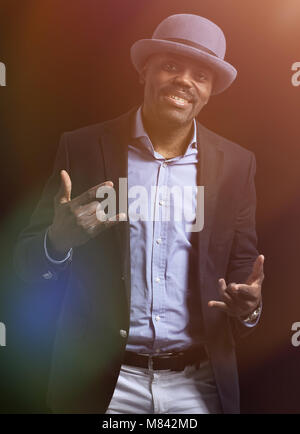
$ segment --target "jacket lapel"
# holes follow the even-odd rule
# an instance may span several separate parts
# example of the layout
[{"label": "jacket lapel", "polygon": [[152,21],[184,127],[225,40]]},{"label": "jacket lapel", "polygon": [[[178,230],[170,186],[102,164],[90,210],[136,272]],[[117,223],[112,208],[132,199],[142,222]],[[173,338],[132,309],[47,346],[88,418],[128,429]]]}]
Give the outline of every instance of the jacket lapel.
[{"label": "jacket lapel", "polygon": [[201,286],[201,293],[203,294],[204,287],[203,282],[205,271],[209,242],[211,234],[219,190],[221,182],[223,167],[223,150],[218,147],[217,138],[210,135],[209,131],[204,128],[201,124],[197,123],[197,138],[199,153],[197,184],[204,187],[204,226],[202,231],[198,232],[198,256],[199,274]]},{"label": "jacket lapel", "polygon": [[[104,132],[101,138],[101,144],[103,155],[105,170],[105,179],[113,181],[116,194],[116,212],[119,213],[119,178],[128,178],[128,145],[130,144],[135,111],[138,109],[135,107],[124,115],[114,120],[108,122],[105,126]],[[130,301],[131,293],[130,289],[131,283],[130,279],[131,275],[130,259],[130,244],[129,221],[125,221],[119,223],[112,228],[120,254],[121,267],[122,271],[122,278],[125,283],[128,305],[130,307]],[[128,215],[128,199],[127,204],[126,212]]]}]

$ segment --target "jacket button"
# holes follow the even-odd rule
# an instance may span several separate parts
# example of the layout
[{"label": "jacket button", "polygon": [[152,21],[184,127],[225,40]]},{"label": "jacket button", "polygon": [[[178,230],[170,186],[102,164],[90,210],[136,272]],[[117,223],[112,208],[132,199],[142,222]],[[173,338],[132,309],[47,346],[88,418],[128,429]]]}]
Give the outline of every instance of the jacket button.
[{"label": "jacket button", "polygon": [[120,335],[122,338],[126,338],[127,336],[127,331],[122,329],[120,331]]},{"label": "jacket button", "polygon": [[123,275],[122,274],[121,278],[124,282],[125,279],[125,276]]},{"label": "jacket button", "polygon": [[52,278],[53,276],[52,272],[50,271],[49,271],[45,273],[41,276],[45,279],[48,280]]}]

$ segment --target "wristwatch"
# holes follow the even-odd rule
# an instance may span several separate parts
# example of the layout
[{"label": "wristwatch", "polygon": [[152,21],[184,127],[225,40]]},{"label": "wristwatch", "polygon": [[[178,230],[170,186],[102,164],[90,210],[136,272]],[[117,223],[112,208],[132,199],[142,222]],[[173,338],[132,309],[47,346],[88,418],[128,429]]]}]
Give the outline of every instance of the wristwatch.
[{"label": "wristwatch", "polygon": [[245,318],[240,318],[245,322],[255,322],[259,316],[262,310],[261,303],[256,309]]}]

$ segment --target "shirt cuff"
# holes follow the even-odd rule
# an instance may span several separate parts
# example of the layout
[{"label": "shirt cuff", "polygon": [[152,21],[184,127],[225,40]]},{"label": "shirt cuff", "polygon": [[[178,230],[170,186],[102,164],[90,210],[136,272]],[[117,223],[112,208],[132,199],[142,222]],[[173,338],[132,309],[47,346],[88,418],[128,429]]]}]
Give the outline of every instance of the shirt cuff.
[{"label": "shirt cuff", "polygon": [[247,321],[243,320],[240,319],[240,320],[242,323],[243,324],[247,327],[252,328],[250,327],[255,327],[258,323],[260,319],[262,311],[262,302],[261,300],[259,307],[260,308],[258,316],[254,322]]},{"label": "shirt cuff", "polygon": [[68,252],[67,255],[61,260],[57,260],[52,258],[49,254],[47,248],[47,239],[49,228],[50,227],[48,227],[45,233],[44,240],[44,248],[45,254],[47,258],[51,263],[59,265],[60,264],[64,264],[68,261],[71,261],[72,259],[72,255],[73,251],[72,247]]}]

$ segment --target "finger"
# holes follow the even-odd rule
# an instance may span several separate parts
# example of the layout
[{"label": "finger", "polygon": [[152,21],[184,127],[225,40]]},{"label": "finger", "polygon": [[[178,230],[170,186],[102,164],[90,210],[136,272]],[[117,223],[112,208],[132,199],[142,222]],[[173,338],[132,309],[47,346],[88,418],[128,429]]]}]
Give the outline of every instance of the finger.
[{"label": "finger", "polygon": [[231,313],[230,309],[228,307],[225,302],[222,302],[213,300],[208,302],[208,306],[211,308],[216,308],[221,311],[229,314]]},{"label": "finger", "polygon": [[235,286],[235,290],[232,292],[232,296],[236,298],[238,298],[248,301],[246,300],[252,301],[256,299],[257,299],[258,295],[260,292],[259,286],[257,285],[236,284]]},{"label": "finger", "polygon": [[116,223],[122,221],[126,221],[127,217],[126,218],[126,213],[120,213],[116,215],[111,217],[108,219],[109,223],[110,224],[116,222]]},{"label": "finger", "polygon": [[104,211],[105,207],[103,209],[102,203],[100,203],[98,202],[96,210],[96,218],[97,218],[99,222],[117,222],[127,220],[126,215],[123,211],[122,213],[115,215],[114,213],[112,216],[110,212],[109,214],[109,206],[108,208],[108,212],[106,212]]},{"label": "finger", "polygon": [[224,279],[219,279],[218,282],[218,288],[221,300],[225,302],[229,307],[232,306],[233,302],[231,295],[226,291],[227,287],[226,282]]},{"label": "finger", "polygon": [[254,262],[252,271],[246,282],[246,284],[252,285],[254,282],[260,284],[260,286],[264,278],[263,263],[264,265],[264,257],[263,255],[259,255]]},{"label": "finger", "polygon": [[218,289],[221,296],[223,296],[224,292],[226,291],[226,287],[227,287],[225,279],[222,278],[218,280]]},{"label": "finger", "polygon": [[101,221],[97,218],[96,214],[91,215],[87,221],[86,224],[87,232],[91,235],[97,235],[102,232],[102,231],[111,227],[126,219],[126,214],[124,213],[120,213],[108,219]]},{"label": "finger", "polygon": [[231,283],[227,286],[226,291],[226,293],[230,295],[235,301],[238,300],[251,300],[255,298],[258,291],[258,288],[250,285],[242,284]]},{"label": "finger", "polygon": [[79,196],[73,199],[74,204],[78,205],[84,205],[93,201],[98,200],[96,196],[97,192],[100,187],[104,187],[106,188],[108,187],[113,188],[113,182],[111,181],[106,181],[102,183],[91,188],[83,193]]},{"label": "finger", "polygon": [[60,187],[58,192],[56,196],[56,199],[59,204],[68,203],[71,199],[71,193],[72,185],[70,177],[67,171],[63,170],[61,170],[60,174],[61,180]]},{"label": "finger", "polygon": [[243,315],[245,315],[253,310],[250,304],[246,302],[244,302],[237,304],[233,304],[232,306],[225,302],[215,301],[210,301],[208,304],[209,307],[212,307],[224,312],[230,316],[235,317]]},{"label": "finger", "polygon": [[225,292],[231,296],[235,296],[237,292],[237,284],[235,283],[231,283],[225,288]]},{"label": "finger", "polygon": [[99,205],[99,202],[94,201],[82,206],[79,206],[79,208],[77,208],[77,217],[90,216],[92,216],[97,213],[96,212]]},{"label": "finger", "polygon": [[231,307],[234,307],[237,303],[242,302],[245,300],[244,294],[241,294],[240,290],[239,289],[239,284],[234,283],[230,283],[227,287],[225,291],[224,297],[226,295],[230,297],[230,303],[227,304]]}]

